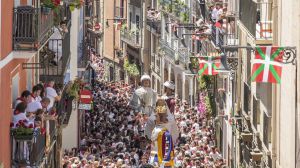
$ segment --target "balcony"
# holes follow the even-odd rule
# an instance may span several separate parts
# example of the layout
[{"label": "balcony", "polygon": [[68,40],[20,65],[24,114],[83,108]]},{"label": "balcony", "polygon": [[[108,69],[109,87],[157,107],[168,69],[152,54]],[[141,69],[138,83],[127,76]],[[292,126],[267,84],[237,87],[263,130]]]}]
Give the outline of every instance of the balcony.
[{"label": "balcony", "polygon": [[[50,41],[49,39],[48,45],[43,48],[40,52],[40,62],[42,65],[42,69],[40,69],[40,80],[42,81],[46,81],[53,80],[57,83],[62,84],[64,83],[65,73],[67,69],[69,63],[70,57],[70,34],[71,33],[67,32],[60,38],[51,37]],[[67,27],[70,29],[70,22]]]},{"label": "balcony", "polygon": [[12,135],[11,140],[12,161],[12,167],[40,167],[40,165],[44,162],[45,152],[46,139],[45,135],[39,133],[36,135],[34,135],[30,138],[22,138],[15,136],[17,135]]},{"label": "balcony", "polygon": [[85,9],[85,20],[89,20],[92,16],[93,18],[93,7],[92,3],[89,2],[85,2],[85,7],[84,5]]},{"label": "balcony", "polygon": [[272,18],[272,3],[266,2],[261,2],[257,3],[252,0],[240,0],[240,21],[243,25],[249,32],[254,39],[256,44],[271,44],[272,42],[273,35],[272,30],[273,19]]},{"label": "balcony", "polygon": [[171,47],[169,45],[166,41],[162,40],[160,40],[160,44],[163,50],[164,54],[167,54],[165,55],[172,59],[175,59],[175,50]]},{"label": "balcony", "polygon": [[161,20],[152,20],[154,19],[147,18],[147,22],[146,29],[152,33],[157,36],[160,36],[161,34]]},{"label": "balcony", "polygon": [[19,6],[21,7],[14,8],[13,11],[13,49],[16,50],[37,50],[44,45],[53,33],[54,18],[54,14],[51,10],[50,13],[46,13],[42,12],[41,8],[34,8],[30,6]]},{"label": "balcony", "polygon": [[122,29],[124,30],[121,30],[121,40],[125,42],[135,48],[141,48],[141,36],[140,38],[141,32],[138,30],[132,30],[130,31],[126,29]]},{"label": "balcony", "polygon": [[69,122],[70,117],[72,112],[73,104],[73,99],[74,101],[75,97],[69,95],[68,91],[72,85],[72,83],[68,83],[68,84],[64,86],[61,97],[61,100],[56,104],[58,116],[58,123],[61,125],[67,125]]}]

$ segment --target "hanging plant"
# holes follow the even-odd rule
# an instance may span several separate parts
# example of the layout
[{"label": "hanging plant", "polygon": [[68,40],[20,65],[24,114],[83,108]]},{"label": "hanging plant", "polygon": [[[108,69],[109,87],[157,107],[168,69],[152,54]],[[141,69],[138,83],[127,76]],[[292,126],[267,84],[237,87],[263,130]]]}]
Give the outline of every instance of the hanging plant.
[{"label": "hanging plant", "polygon": [[74,1],[69,4],[69,8],[71,12],[75,10],[76,8],[79,9],[80,9],[83,4],[84,4],[84,0],[72,0]]},{"label": "hanging plant", "polygon": [[123,66],[125,71],[127,71],[127,72],[130,76],[137,77],[140,73],[138,68],[136,64],[134,63],[130,64],[128,60],[129,59],[125,59],[124,64]]},{"label": "hanging plant", "polygon": [[66,92],[70,98],[74,98],[77,99],[79,98],[79,94],[80,88],[83,82],[79,79],[75,79],[75,80],[70,82],[70,84],[66,87],[68,87],[66,91]]},{"label": "hanging plant", "polygon": [[189,21],[189,16],[188,12],[181,12],[180,15],[180,19],[181,21],[186,23],[187,22]]}]

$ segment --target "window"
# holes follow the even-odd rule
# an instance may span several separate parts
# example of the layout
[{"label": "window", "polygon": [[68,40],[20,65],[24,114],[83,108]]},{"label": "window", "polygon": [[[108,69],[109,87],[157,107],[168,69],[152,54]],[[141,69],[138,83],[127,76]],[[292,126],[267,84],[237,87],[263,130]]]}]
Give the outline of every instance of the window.
[{"label": "window", "polygon": [[260,104],[259,100],[257,100],[253,95],[253,124],[256,129],[257,130],[258,130],[258,126],[260,123]]},{"label": "window", "polygon": [[132,12],[130,12],[129,17],[129,29],[131,29],[132,17]]},{"label": "window", "polygon": [[114,79],[114,68],[113,67],[109,67],[110,75],[110,81],[113,81]]},{"label": "window", "polygon": [[19,95],[19,78],[20,80],[19,74],[16,74],[12,79],[12,89],[11,87],[12,91],[12,102],[13,104],[18,97]]},{"label": "window", "polygon": [[138,15],[136,15],[136,28],[139,29],[140,29],[140,16]]},{"label": "window", "polygon": [[268,149],[269,149],[269,143],[271,140],[271,117],[268,116],[266,112],[264,112],[263,123],[263,142]]}]

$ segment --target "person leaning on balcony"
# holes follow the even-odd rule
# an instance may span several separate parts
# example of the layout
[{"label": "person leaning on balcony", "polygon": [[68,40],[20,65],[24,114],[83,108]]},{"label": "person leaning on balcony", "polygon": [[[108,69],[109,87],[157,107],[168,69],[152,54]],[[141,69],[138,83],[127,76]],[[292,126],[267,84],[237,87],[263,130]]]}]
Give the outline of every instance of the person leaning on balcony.
[{"label": "person leaning on balcony", "polygon": [[12,126],[13,128],[18,127],[19,120],[20,121],[22,121],[26,126],[28,122],[29,121],[27,117],[26,116],[25,111],[27,107],[27,104],[24,102],[20,102],[16,107],[13,113],[12,124],[13,124]]},{"label": "person leaning on balcony", "polygon": [[48,86],[46,88],[46,98],[47,96],[50,100],[50,102],[47,108],[48,111],[50,111],[50,110],[53,106],[55,102],[56,101],[60,101],[61,97],[57,94],[56,90],[53,88],[55,83],[54,81],[50,81],[48,84]]},{"label": "person leaning on balcony", "polygon": [[37,101],[41,101],[42,99],[40,95],[42,90],[41,86],[39,85],[35,85],[32,89],[31,98],[32,96],[32,102]]},{"label": "person leaning on balcony", "polygon": [[32,100],[30,91],[26,90],[22,92],[21,97],[17,98],[15,102],[15,109],[17,105],[22,102],[25,102],[26,104],[31,102]]}]

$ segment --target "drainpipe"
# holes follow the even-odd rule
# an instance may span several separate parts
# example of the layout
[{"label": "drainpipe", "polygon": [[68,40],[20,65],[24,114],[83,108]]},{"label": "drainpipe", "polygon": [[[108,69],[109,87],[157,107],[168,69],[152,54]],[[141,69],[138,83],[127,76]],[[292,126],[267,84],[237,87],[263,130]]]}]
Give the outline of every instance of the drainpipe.
[{"label": "drainpipe", "polygon": [[[272,150],[271,148],[272,157],[271,155],[272,161],[272,167],[276,167],[277,153],[276,154],[277,148],[277,131],[278,125],[276,124],[277,122],[277,115],[279,114],[279,110],[280,110],[277,102],[280,102],[280,89],[278,86],[274,85],[273,87],[272,85],[272,94],[273,92],[272,101],[272,111],[274,112],[272,115],[272,136],[271,134],[272,142]],[[273,12],[272,15],[273,23],[272,27],[273,37],[273,44],[279,44],[279,36],[278,29],[279,23],[278,25],[279,20],[278,13],[278,0],[273,0],[273,4],[272,8]],[[282,17],[279,18],[282,19]]]}]

